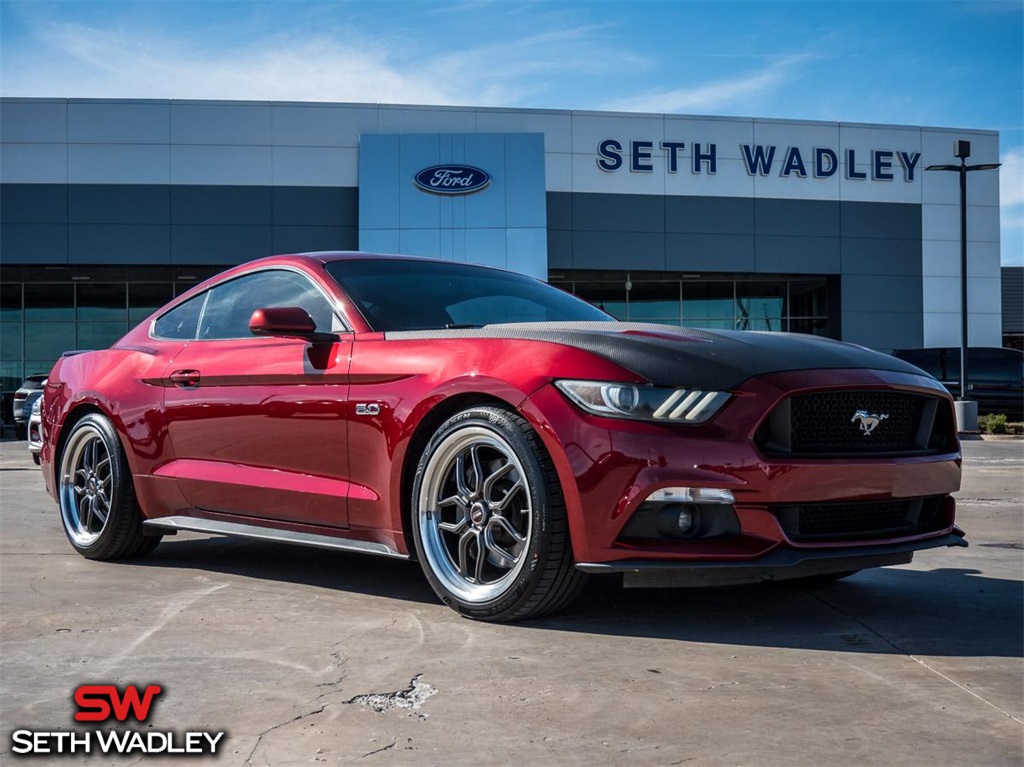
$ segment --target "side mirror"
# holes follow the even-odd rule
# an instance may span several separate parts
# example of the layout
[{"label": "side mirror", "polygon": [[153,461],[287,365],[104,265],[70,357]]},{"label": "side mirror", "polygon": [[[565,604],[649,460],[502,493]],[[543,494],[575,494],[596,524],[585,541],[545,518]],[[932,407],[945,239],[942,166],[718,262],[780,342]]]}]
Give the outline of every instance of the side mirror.
[{"label": "side mirror", "polygon": [[313,338],[318,335],[315,322],[305,310],[299,307],[273,307],[256,309],[251,316],[248,327],[253,335]]}]

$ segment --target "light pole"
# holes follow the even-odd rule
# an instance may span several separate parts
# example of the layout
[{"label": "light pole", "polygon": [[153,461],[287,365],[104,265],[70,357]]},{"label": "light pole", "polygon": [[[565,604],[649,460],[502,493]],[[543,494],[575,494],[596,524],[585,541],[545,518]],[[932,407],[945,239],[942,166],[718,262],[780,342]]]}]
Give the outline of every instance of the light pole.
[{"label": "light pole", "polygon": [[969,399],[968,378],[968,291],[967,268],[967,176],[968,172],[997,169],[1001,163],[966,165],[966,159],[970,156],[971,142],[957,139],[954,143],[954,156],[960,160],[960,164],[932,165],[926,167],[925,171],[946,171],[959,173],[960,202],[961,256],[960,262],[961,294],[960,380],[960,389],[956,404],[956,415],[959,432],[972,431],[978,429],[977,404]]}]

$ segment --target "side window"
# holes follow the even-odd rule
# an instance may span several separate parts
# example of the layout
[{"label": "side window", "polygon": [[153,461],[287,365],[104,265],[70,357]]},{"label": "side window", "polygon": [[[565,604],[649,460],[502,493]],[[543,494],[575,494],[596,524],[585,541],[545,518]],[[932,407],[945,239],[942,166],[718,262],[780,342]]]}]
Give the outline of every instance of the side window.
[{"label": "side window", "polygon": [[180,305],[158,318],[154,324],[153,333],[156,337],[167,339],[190,340],[196,337],[198,323],[208,292],[204,292]]},{"label": "side window", "polygon": [[242,338],[250,336],[249,321],[253,312],[260,308],[295,306],[305,309],[315,322],[318,330],[327,331],[338,329],[330,303],[309,279],[294,272],[282,270],[268,270],[237,278],[212,288],[200,322],[198,339]]}]

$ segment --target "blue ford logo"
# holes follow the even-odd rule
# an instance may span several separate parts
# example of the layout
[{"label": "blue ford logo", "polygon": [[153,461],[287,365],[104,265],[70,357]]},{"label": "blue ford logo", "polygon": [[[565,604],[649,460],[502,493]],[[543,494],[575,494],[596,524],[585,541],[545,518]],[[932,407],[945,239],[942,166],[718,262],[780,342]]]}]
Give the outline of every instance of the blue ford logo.
[{"label": "blue ford logo", "polygon": [[468,194],[482,190],[491,183],[491,176],[485,171],[477,167],[465,165],[439,165],[429,167],[418,172],[414,178],[414,182],[417,187],[426,192],[443,195],[461,195]]}]

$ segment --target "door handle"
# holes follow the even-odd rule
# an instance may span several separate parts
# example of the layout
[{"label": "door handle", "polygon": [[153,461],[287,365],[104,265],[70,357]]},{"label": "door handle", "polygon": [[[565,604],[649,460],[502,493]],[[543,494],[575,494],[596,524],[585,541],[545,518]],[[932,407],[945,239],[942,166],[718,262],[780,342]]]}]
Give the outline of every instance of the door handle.
[{"label": "door handle", "polygon": [[200,380],[200,372],[197,370],[178,370],[170,373],[169,380],[176,386],[182,388],[191,388],[198,387]]}]

